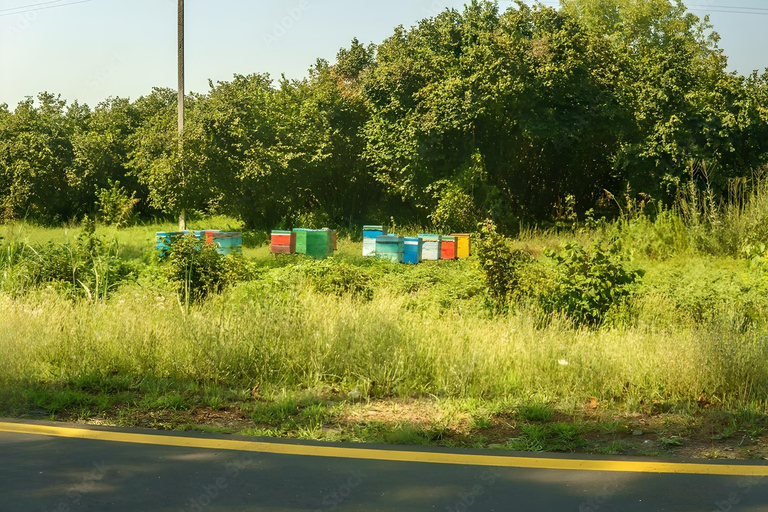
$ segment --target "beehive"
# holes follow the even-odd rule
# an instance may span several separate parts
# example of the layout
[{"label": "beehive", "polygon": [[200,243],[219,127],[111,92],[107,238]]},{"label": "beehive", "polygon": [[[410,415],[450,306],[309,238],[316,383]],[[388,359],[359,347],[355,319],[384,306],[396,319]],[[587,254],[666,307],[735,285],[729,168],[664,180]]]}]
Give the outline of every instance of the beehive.
[{"label": "beehive", "polygon": [[422,261],[436,261],[440,259],[441,253],[442,238],[440,235],[428,234],[419,234],[418,236],[423,240],[422,251]]},{"label": "beehive", "polygon": [[192,232],[188,231],[185,233],[192,233],[195,237],[208,243],[213,243],[213,234],[221,232],[220,230],[193,230]]},{"label": "beehive", "polygon": [[189,232],[156,232],[156,249],[159,255],[162,257],[166,256],[171,246],[176,238],[183,236]]},{"label": "beehive", "polygon": [[376,252],[376,238],[365,238],[363,241],[363,253],[362,253],[364,257],[371,257],[375,256]]},{"label": "beehive", "polygon": [[329,230],[305,230],[306,248],[306,255],[314,258],[323,259],[327,257],[331,253],[332,241],[330,241],[331,233]]},{"label": "beehive", "polygon": [[337,231],[326,228],[323,230],[327,232],[328,251],[330,254],[337,250]]},{"label": "beehive", "polygon": [[289,231],[285,231],[275,230],[271,232],[271,252],[274,254],[292,254],[296,252],[296,233]]},{"label": "beehive", "polygon": [[300,228],[295,228],[291,231],[294,233],[296,239],[295,244],[295,252],[298,254],[306,254],[306,229]]},{"label": "beehive", "polygon": [[468,258],[471,253],[471,235],[466,233],[458,233],[450,235],[456,237],[456,258]]},{"label": "beehive", "polygon": [[441,253],[441,259],[446,260],[452,260],[456,259],[456,237],[450,236],[442,236]]},{"label": "beehive", "polygon": [[217,252],[225,256],[234,253],[242,253],[242,233],[238,232],[221,232],[219,231],[210,233],[211,242],[216,248]]},{"label": "beehive", "polygon": [[372,257],[376,255],[376,240],[378,237],[387,235],[387,228],[382,225],[365,225],[363,228],[363,257]]},{"label": "beehive", "polygon": [[219,230],[206,230],[202,232],[202,237],[198,237],[200,238],[204,238],[207,243],[212,244],[214,243],[214,234],[222,232]]},{"label": "beehive", "polygon": [[384,236],[388,235],[387,227],[382,225],[365,225],[363,228],[363,238],[372,238],[374,239],[380,236]]},{"label": "beehive", "polygon": [[376,237],[376,244],[375,253],[377,258],[389,260],[395,262],[402,263],[404,255],[404,238],[391,235]]},{"label": "beehive", "polygon": [[423,252],[423,239],[418,237],[404,237],[404,251],[403,262],[407,264],[417,264],[422,262]]}]

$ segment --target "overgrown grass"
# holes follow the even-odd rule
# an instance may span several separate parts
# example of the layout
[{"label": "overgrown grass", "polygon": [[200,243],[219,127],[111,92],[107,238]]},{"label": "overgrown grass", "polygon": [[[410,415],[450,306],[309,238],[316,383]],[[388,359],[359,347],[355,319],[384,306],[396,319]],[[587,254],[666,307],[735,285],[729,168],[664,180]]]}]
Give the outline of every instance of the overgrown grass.
[{"label": "overgrown grass", "polygon": [[[535,301],[513,293],[514,308],[494,308],[477,261],[429,262],[413,267],[360,258],[360,243],[342,238],[338,256],[323,262],[269,255],[268,247],[255,242],[244,250],[250,278],[198,302],[185,305],[152,255],[155,231],[175,229],[170,225],[136,226],[122,230],[98,229],[96,235],[116,240],[120,258],[132,265],[136,275],[98,300],[62,293],[56,283],[28,286],[20,293],[0,292],[0,411],[14,415],[43,414],[85,420],[101,416],[117,423],[182,428],[221,428],[195,417],[196,411],[238,411],[244,424],[232,429],[253,434],[417,444],[497,445],[510,449],[573,451],[587,447],[605,453],[624,453],[633,440],[625,419],[628,415],[683,415],[699,427],[682,422],[658,429],[658,450],[676,450],[698,431],[709,442],[763,434],[768,400],[768,269],[759,250],[762,234],[748,227],[760,222],[763,201],[756,195],[737,213],[727,207],[694,222],[680,211],[664,211],[652,218],[637,216],[562,231],[524,230],[508,247],[530,253],[535,264],[519,269],[519,287],[555,286],[557,260],[541,256],[574,240],[584,246],[620,239],[628,253],[627,268],[644,270],[644,276],[621,306],[607,311],[601,323],[577,323],[566,310],[545,312]],[[52,242],[75,244],[80,227],[52,230],[17,224],[1,226],[0,290],[17,276],[23,247]],[[350,420],[359,406],[394,401],[432,403],[442,414],[432,414],[427,425],[394,419]],[[608,415],[598,427],[586,424],[582,413],[593,404]],[[221,217],[191,227],[238,228],[235,222]],[[499,418],[508,417],[507,439],[498,439]],[[712,228],[705,244],[704,224]]]}]

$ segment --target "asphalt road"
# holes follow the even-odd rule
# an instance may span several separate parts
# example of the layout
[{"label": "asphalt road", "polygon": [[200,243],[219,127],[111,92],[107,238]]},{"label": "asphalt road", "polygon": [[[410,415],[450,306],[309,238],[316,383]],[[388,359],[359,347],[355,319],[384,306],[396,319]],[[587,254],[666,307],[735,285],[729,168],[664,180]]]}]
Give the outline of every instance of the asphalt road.
[{"label": "asphalt road", "polygon": [[477,451],[404,448],[249,440],[228,436],[162,433],[132,429],[88,428],[40,423],[0,422],[0,512],[153,511],[432,511],[630,512],[635,511],[755,512],[768,510],[768,466],[753,462],[656,463],[644,459],[542,456],[527,454],[502,454]]}]

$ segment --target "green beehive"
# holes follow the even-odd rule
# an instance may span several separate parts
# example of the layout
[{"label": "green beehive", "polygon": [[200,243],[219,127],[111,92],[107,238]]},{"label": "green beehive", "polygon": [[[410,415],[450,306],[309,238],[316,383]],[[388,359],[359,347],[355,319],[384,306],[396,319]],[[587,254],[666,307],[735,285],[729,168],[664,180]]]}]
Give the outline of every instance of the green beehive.
[{"label": "green beehive", "polygon": [[306,230],[306,250],[305,254],[310,257],[322,259],[328,257],[333,247],[332,234],[329,230]]},{"label": "green beehive", "polygon": [[295,250],[297,254],[307,254],[307,235],[308,229],[297,228],[292,231],[296,233],[296,248]]}]

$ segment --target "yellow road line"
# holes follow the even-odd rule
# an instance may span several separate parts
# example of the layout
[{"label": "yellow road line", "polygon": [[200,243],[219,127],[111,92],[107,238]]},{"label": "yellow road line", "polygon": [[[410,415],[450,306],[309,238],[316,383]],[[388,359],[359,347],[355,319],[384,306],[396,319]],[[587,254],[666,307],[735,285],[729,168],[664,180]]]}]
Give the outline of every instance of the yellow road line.
[{"label": "yellow road line", "polygon": [[271,443],[225,439],[213,439],[134,433],[17,423],[0,423],[0,432],[116,442],[189,448],[223,450],[289,455],[384,461],[412,462],[457,465],[560,470],[575,470],[621,472],[716,475],[733,476],[768,476],[768,465],[742,465],[685,463],[564,459],[447,453],[443,452],[426,452],[287,444],[278,442]]}]

